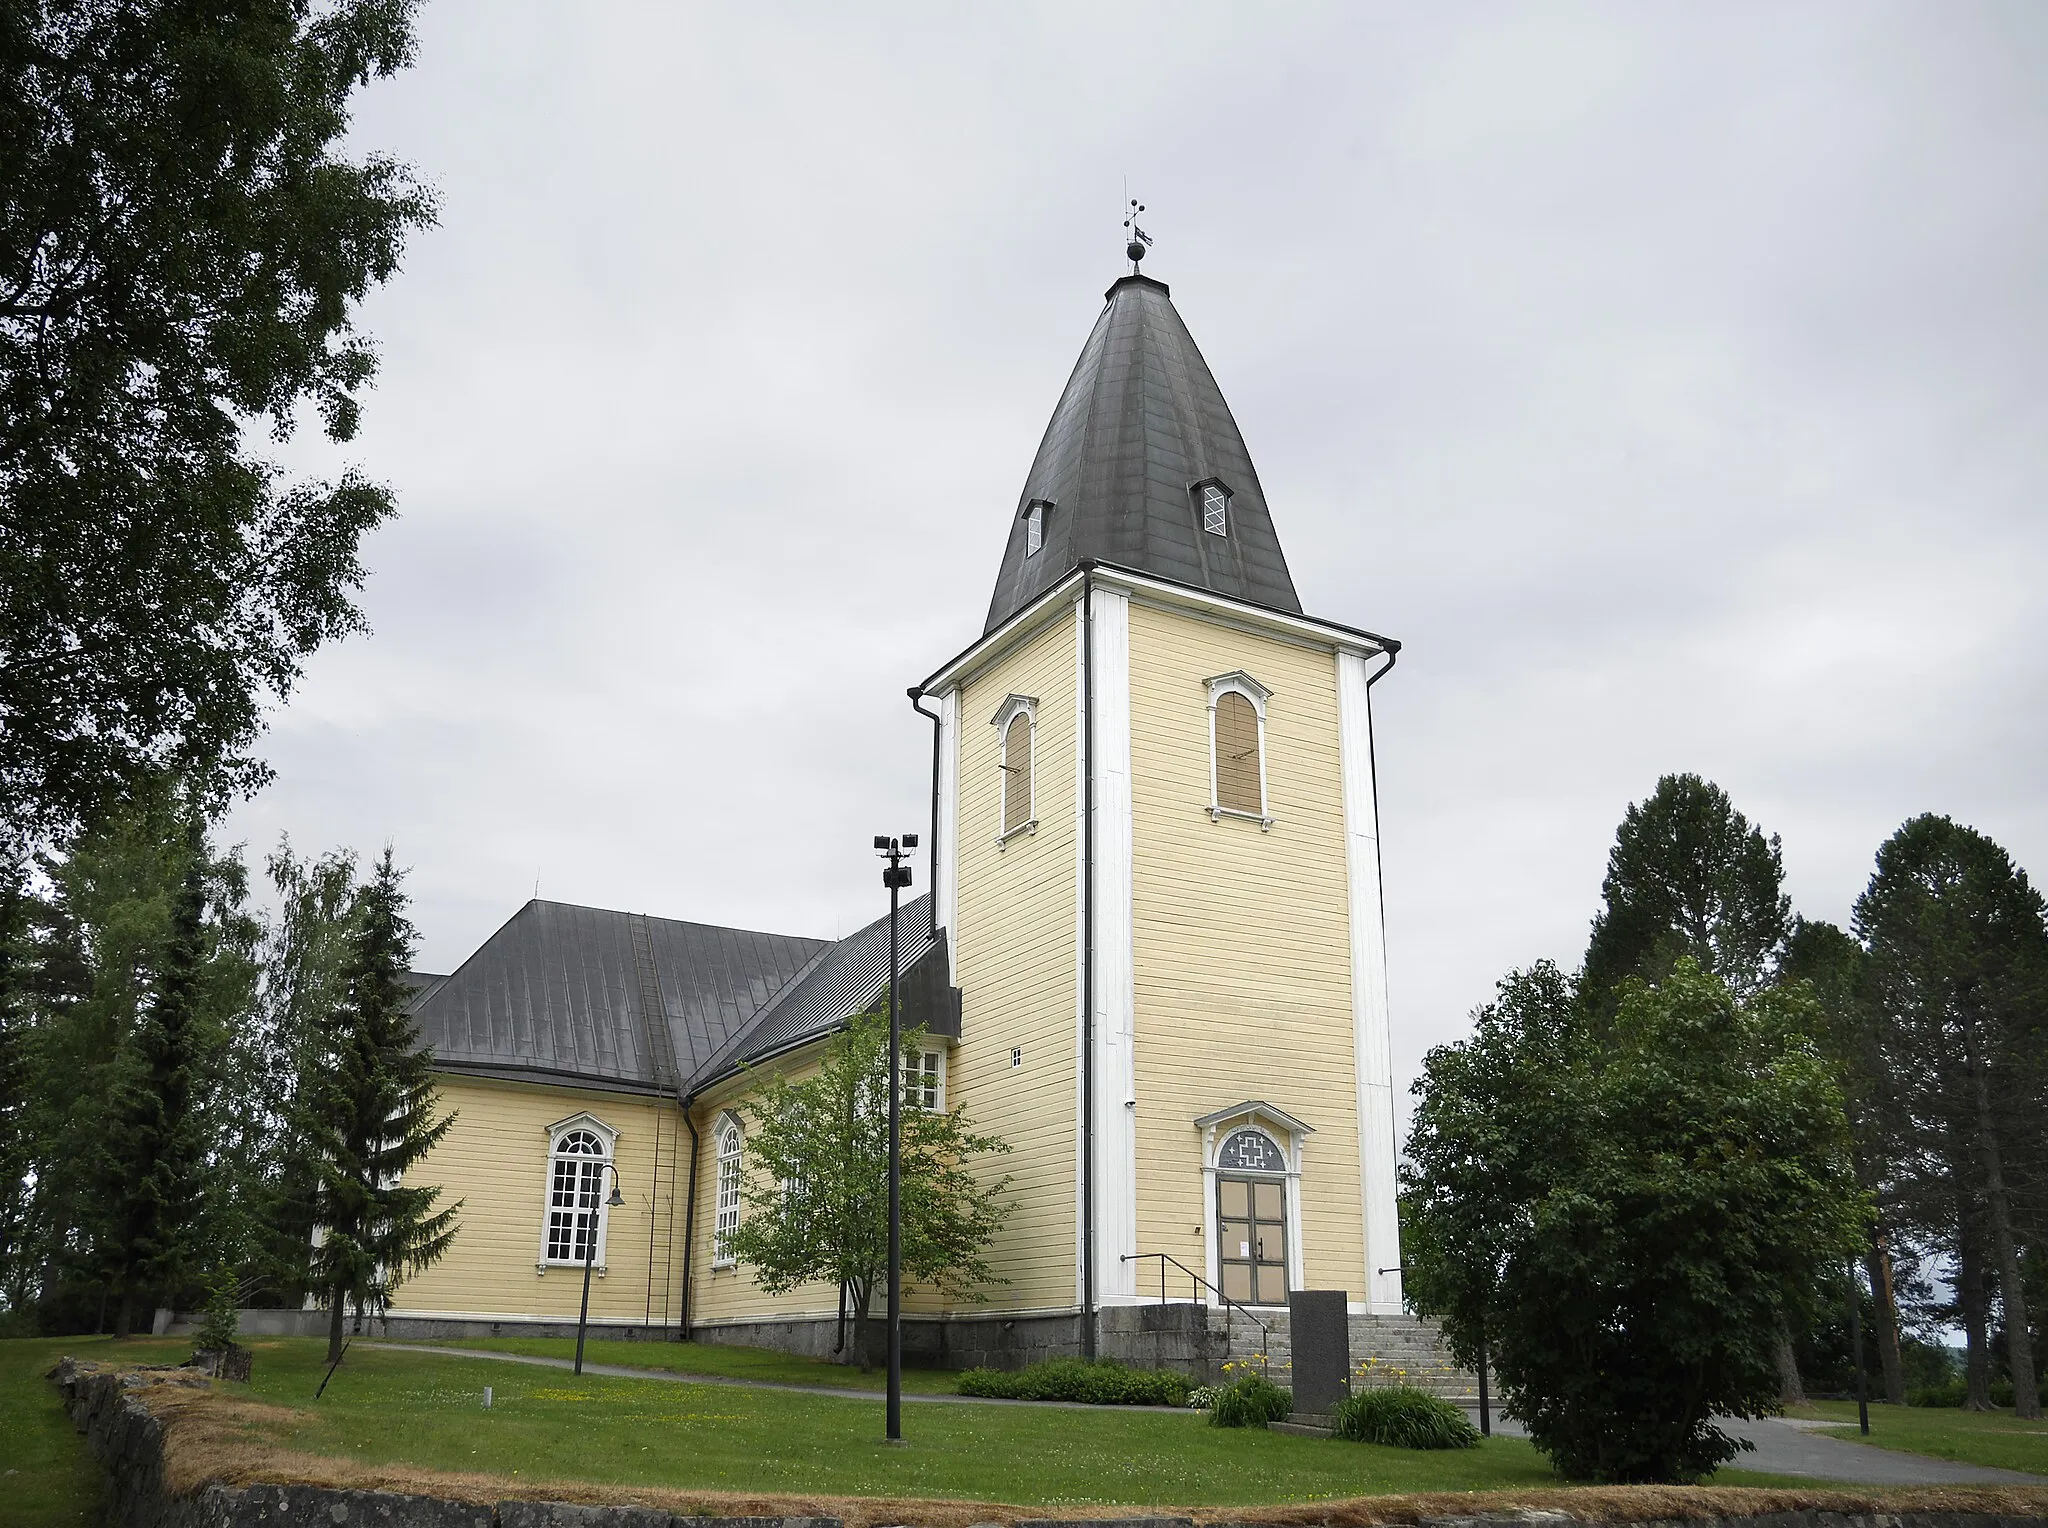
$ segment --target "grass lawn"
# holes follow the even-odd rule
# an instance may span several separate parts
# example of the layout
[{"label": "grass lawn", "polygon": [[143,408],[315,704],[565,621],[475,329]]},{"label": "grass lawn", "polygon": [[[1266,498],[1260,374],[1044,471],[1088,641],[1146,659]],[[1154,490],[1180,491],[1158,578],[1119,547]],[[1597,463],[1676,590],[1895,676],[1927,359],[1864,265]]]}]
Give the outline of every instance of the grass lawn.
[{"label": "grass lawn", "polygon": [[[102,1518],[103,1478],[60,1406],[58,1395],[43,1377],[60,1355],[68,1351],[83,1356],[111,1356],[116,1346],[108,1339],[75,1338],[58,1341],[0,1341],[0,1521],[23,1528],[55,1528],[99,1523]],[[120,1355],[148,1361],[179,1361],[190,1354],[190,1342],[158,1342],[140,1338],[118,1346]]]},{"label": "grass lawn", "polygon": [[1846,1431],[1829,1430],[1828,1435],[1900,1451],[2048,1476],[2048,1422],[2023,1422],[2010,1411],[1978,1413],[1955,1408],[1921,1408],[1880,1405],[1870,1406],[1871,1435],[1865,1439],[1857,1430],[1857,1407],[1853,1401],[1835,1402],[1822,1401],[1792,1410],[1793,1415],[1842,1423]]},{"label": "grass lawn", "polygon": [[[561,1481],[630,1488],[981,1500],[1042,1507],[1279,1504],[1383,1493],[1504,1490],[1558,1485],[1546,1462],[1521,1439],[1497,1438],[1470,1452],[1422,1453],[1208,1426],[1201,1415],[1120,1409],[915,1403],[905,1409],[906,1447],[884,1446],[880,1399],[588,1375],[398,1349],[355,1348],[317,1402],[325,1345],[314,1339],[257,1340],[254,1384],[224,1388],[238,1415],[215,1427],[211,1446],[250,1464],[252,1446],[348,1461],[343,1470],[484,1472],[523,1488]],[[7,1469],[0,1520],[28,1525],[83,1524],[97,1514],[99,1480],[42,1375],[61,1353],[113,1361],[182,1357],[184,1343],[71,1338],[0,1342],[0,1421]],[[1819,1485],[1724,1471],[1715,1484]],[[486,1384],[496,1392],[490,1411],[480,1405]]]},{"label": "grass lawn", "polygon": [[[585,1344],[585,1362],[754,1381],[812,1385],[882,1393],[887,1382],[881,1367],[864,1376],[857,1368],[760,1349],[690,1342],[609,1340],[590,1339]],[[452,1347],[571,1359],[575,1350],[574,1338],[503,1337],[449,1340],[425,1345]],[[953,1394],[958,1374],[951,1371],[906,1369],[902,1375],[905,1394]]]}]

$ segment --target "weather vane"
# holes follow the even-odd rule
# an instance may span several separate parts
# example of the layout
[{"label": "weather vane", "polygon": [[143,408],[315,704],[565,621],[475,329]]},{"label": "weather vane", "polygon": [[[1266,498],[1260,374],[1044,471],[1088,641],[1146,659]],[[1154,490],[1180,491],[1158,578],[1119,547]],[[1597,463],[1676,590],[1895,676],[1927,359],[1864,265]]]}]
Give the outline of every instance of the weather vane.
[{"label": "weather vane", "polygon": [[1132,274],[1138,274],[1139,265],[1154,240],[1136,222],[1137,215],[1145,211],[1146,207],[1135,199],[1129,199],[1127,215],[1123,225],[1129,232],[1125,255],[1132,263]]}]

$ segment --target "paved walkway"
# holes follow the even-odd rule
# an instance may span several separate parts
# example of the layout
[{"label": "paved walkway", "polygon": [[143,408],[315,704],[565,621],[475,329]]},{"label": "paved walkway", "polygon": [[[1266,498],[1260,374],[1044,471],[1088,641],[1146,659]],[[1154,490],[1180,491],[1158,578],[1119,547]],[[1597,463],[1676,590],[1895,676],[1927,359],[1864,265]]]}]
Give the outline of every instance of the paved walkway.
[{"label": "paved walkway", "polygon": [[[1859,1485],[2004,1484],[2048,1485],[2048,1477],[1885,1449],[1816,1431],[1829,1424],[1812,1420],[1775,1418],[1751,1421],[1723,1417],[1718,1424],[1731,1435],[1752,1442],[1755,1448],[1730,1462],[1730,1468],[1761,1473],[1801,1476]],[[1504,1435],[1527,1436],[1521,1424],[1494,1414],[1493,1431]],[[1475,1421],[1477,1408],[1466,1408]]]},{"label": "paved walkway", "polygon": [[[1802,1426],[1774,1419],[1752,1422],[1725,1418],[1721,1424],[1732,1435],[1751,1440],[1756,1448],[1731,1463],[1734,1468],[1773,1474],[1806,1476],[1838,1482],[1869,1485],[1974,1484],[2048,1484],[2046,1477],[1904,1453],[1818,1434]],[[881,1391],[697,1374],[585,1362],[585,1374],[787,1392],[880,1402]],[[449,1346],[357,1340],[365,1347],[513,1363],[559,1370],[572,1370],[573,1360]],[[1007,1400],[951,1394],[904,1393],[904,1402],[1008,1406],[1063,1406],[1088,1410],[1082,1403]],[[1501,1435],[1526,1436],[1520,1424],[1494,1414],[1493,1430]],[[1177,1408],[1128,1408],[1163,1412]]]}]

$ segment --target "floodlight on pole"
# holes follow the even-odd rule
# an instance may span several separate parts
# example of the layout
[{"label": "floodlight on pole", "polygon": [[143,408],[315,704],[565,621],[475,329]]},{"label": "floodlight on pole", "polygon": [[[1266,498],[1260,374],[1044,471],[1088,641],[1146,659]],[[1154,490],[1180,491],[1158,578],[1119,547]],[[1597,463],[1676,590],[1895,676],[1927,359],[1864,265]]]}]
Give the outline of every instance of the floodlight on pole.
[{"label": "floodlight on pole", "polygon": [[901,1442],[901,1084],[901,1029],[898,993],[898,920],[900,891],[912,883],[912,868],[903,863],[906,851],[917,848],[917,835],[904,833],[900,839],[880,834],[874,838],[875,849],[887,861],[882,880],[890,895],[888,950],[888,1076],[888,1215],[886,1439]]}]

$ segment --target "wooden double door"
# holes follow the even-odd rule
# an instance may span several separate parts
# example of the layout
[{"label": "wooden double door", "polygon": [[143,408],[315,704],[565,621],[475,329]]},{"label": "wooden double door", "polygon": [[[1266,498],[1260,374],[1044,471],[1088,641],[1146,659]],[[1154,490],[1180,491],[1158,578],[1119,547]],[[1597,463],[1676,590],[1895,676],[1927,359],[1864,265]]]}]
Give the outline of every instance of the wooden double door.
[{"label": "wooden double door", "polygon": [[1283,1178],[1219,1176],[1216,1180],[1219,1278],[1224,1297],[1248,1305],[1285,1305],[1288,1295],[1288,1260],[1286,1203],[1287,1181]]}]

